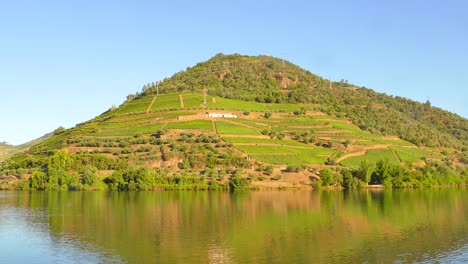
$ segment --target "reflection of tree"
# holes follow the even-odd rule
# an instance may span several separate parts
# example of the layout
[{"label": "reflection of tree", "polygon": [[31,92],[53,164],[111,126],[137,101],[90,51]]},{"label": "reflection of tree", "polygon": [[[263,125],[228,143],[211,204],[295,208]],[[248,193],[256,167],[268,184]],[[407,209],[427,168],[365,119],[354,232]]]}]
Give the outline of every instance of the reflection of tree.
[{"label": "reflection of tree", "polygon": [[453,244],[456,239],[462,239],[468,235],[464,222],[468,215],[467,192],[451,189],[445,190],[388,191],[324,192],[299,191],[295,192],[247,192],[243,193],[209,192],[161,192],[117,193],[109,192],[55,193],[33,192],[18,196],[17,205],[46,209],[51,232],[58,237],[64,234],[75,237],[83,244],[90,244],[105,248],[107,252],[116,252],[127,262],[193,262],[208,263],[217,259],[232,260],[240,263],[248,261],[258,262],[283,261],[314,263],[321,262],[379,262],[383,260],[390,262],[398,260],[397,256],[406,252],[412,252],[404,261],[418,261],[424,253],[433,254]]}]

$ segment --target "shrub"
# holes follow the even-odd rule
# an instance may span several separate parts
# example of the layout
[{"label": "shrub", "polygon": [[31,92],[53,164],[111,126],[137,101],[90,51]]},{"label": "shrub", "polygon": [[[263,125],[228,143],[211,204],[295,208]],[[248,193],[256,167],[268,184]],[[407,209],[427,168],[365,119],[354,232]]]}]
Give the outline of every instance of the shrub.
[{"label": "shrub", "polygon": [[230,189],[234,191],[243,190],[249,189],[251,184],[250,180],[246,178],[242,178],[239,176],[234,176],[233,178],[232,176],[230,183],[229,182],[230,188]]},{"label": "shrub", "polygon": [[285,171],[288,172],[297,172],[305,170],[306,166],[302,164],[303,165],[289,165],[287,166]]}]

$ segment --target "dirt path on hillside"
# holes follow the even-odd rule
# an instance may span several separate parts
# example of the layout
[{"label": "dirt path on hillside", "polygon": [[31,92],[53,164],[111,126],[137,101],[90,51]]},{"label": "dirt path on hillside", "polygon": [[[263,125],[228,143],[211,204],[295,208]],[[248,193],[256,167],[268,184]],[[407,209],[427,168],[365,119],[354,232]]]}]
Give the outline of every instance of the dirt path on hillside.
[{"label": "dirt path on hillside", "polygon": [[149,113],[157,97],[158,96],[154,96],[153,100],[152,101],[148,107],[146,111],[146,113]]},{"label": "dirt path on hillside", "polygon": [[212,120],[212,125],[214,133],[217,134],[217,131],[216,126],[214,120]]},{"label": "dirt path on hillside", "polygon": [[341,161],[351,157],[361,156],[365,155],[367,151],[365,150],[357,152],[347,154],[341,157],[336,160],[336,163],[340,163]]},{"label": "dirt path on hillside", "polygon": [[181,109],[184,109],[184,100],[182,94],[179,94],[180,103]]},{"label": "dirt path on hillside", "polygon": [[390,149],[395,156],[396,156],[400,163],[402,163],[403,162],[398,154],[399,153],[395,153],[397,152],[392,149]]}]

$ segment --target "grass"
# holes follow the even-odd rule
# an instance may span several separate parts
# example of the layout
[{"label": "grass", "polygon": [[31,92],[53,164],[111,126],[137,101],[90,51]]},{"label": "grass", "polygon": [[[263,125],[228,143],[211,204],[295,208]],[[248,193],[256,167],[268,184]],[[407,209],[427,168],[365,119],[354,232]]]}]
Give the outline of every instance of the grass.
[{"label": "grass", "polygon": [[[213,97],[207,94],[207,103],[206,108],[220,108],[227,110],[252,111],[263,112],[267,111],[272,112],[278,112],[282,111],[287,112],[292,112],[301,108],[301,106],[296,104],[282,103],[284,104],[276,104],[274,103],[270,104],[254,102],[250,102],[239,100],[230,99],[218,97],[214,98],[216,102],[213,103]],[[203,104],[203,95],[198,93],[188,93],[183,95],[185,108],[205,108]]]},{"label": "grass", "polygon": [[351,124],[345,123],[343,122],[329,121],[329,124],[335,129],[342,130],[346,130],[356,132],[360,132],[358,133],[364,132],[356,126]]},{"label": "grass", "polygon": [[293,148],[294,151],[299,154],[304,155],[330,155],[334,153],[334,150],[332,149],[325,148],[319,147],[315,147],[313,148],[309,148],[305,149],[301,148]]},{"label": "grass", "polygon": [[400,162],[396,156],[391,150],[387,149],[378,149],[376,150],[368,150],[365,155],[361,156],[351,157],[346,159],[342,161],[341,162],[342,165],[348,167],[356,167],[360,166],[361,162],[365,160],[367,160],[374,163],[380,161],[378,160],[382,160],[389,159],[387,160],[391,163],[399,164]]},{"label": "grass", "polygon": [[272,112],[277,112],[281,111],[288,112],[293,112],[301,109],[301,105],[295,104],[284,103],[282,104],[265,104],[266,107]]},{"label": "grass", "polygon": [[415,146],[411,143],[403,140],[391,140],[375,139],[371,139],[373,140],[361,141],[357,141],[353,144],[358,145],[369,146],[379,144],[394,146]]},{"label": "grass", "polygon": [[236,121],[234,122],[244,124],[246,125],[257,128],[262,130],[268,128],[269,124],[269,120],[268,119],[254,120],[248,119],[238,118],[234,120]]},{"label": "grass", "polygon": [[425,157],[428,158],[440,158],[443,156],[439,153],[428,150],[419,148],[407,148],[399,146],[394,146],[390,148],[397,152],[400,156],[401,158],[401,155],[405,156],[405,157],[409,155],[412,156],[419,158]]},{"label": "grass", "polygon": [[251,128],[240,125],[238,125],[231,123],[219,121],[217,121],[216,123],[215,121],[217,133],[222,134],[229,134],[250,135],[261,135],[260,131],[256,129]]},{"label": "grass", "polygon": [[51,150],[58,149],[66,146],[65,141],[65,140],[67,137],[67,135],[61,134],[63,135],[54,136],[36,145],[32,148],[31,149]]},{"label": "grass", "polygon": [[148,96],[125,103],[118,109],[111,113],[115,116],[120,116],[128,114],[130,114],[145,113],[151,102],[153,98],[152,96]]},{"label": "grass", "polygon": [[327,156],[319,156],[306,153],[302,153],[304,154],[297,155],[296,158],[304,162],[304,163],[315,164],[323,164],[326,162],[327,158]]},{"label": "grass", "polygon": [[[183,96],[184,102],[184,108],[188,109],[192,108],[193,109],[205,108],[205,106],[203,104],[203,95],[201,94],[193,93],[189,93],[185,94],[184,92]],[[208,97],[207,100],[208,102]]]},{"label": "grass", "polygon": [[218,97],[216,97],[216,101],[214,104],[210,95],[208,99],[207,97],[207,107],[210,108],[215,108],[229,110],[247,111],[264,112],[269,111],[269,109],[264,105],[260,103],[245,101],[229,99]]},{"label": "grass", "polygon": [[412,163],[414,162],[418,162],[422,160],[421,157],[416,156],[404,151],[397,151],[395,150],[396,153],[403,163],[404,162],[408,162]]},{"label": "grass", "polygon": [[327,159],[327,157],[333,153],[333,150],[329,149],[321,148],[296,148],[284,146],[277,145],[273,146],[257,145],[235,145],[236,148],[248,154],[255,159],[265,162],[279,165],[280,164],[290,165],[306,163],[313,164],[324,164]]},{"label": "grass", "polygon": [[162,94],[158,95],[158,96],[151,108],[151,112],[165,110],[172,110],[181,109],[179,94],[175,94]]},{"label": "grass", "polygon": [[168,129],[199,129],[203,130],[212,131],[213,130],[213,126],[211,121],[209,120],[192,120],[192,121],[168,123],[166,127]]},{"label": "grass", "polygon": [[253,154],[249,156],[253,157],[252,158],[260,161],[277,165],[289,165],[312,164],[323,164],[327,161],[327,157],[318,156],[314,155],[301,154],[279,155],[267,155],[257,154]]}]

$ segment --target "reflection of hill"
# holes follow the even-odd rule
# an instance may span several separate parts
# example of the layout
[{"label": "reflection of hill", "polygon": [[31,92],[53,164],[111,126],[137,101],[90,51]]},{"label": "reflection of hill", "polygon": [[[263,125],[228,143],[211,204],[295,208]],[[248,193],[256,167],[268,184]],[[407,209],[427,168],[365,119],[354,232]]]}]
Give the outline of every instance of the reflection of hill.
[{"label": "reflection of hill", "polygon": [[10,192],[0,192],[0,252],[2,252],[0,259],[0,263],[117,263],[121,262],[118,255],[114,256],[106,254],[106,250],[90,243],[82,243],[78,240],[74,238],[74,234],[62,233],[59,234],[51,232],[49,221],[51,214],[47,205],[42,198],[47,198],[47,196],[39,197],[31,197],[28,193]]},{"label": "reflection of hill", "polygon": [[250,192],[246,193],[182,192],[116,193],[52,193],[34,192],[19,196],[18,205],[47,208],[50,231],[57,237],[65,235],[76,238],[84,245],[97,245],[105,249],[106,254],[117,253],[124,261],[145,263],[161,261],[165,263],[188,262],[225,262],[230,259],[236,262],[302,262],[306,263],[329,262],[392,262],[398,260],[410,262],[422,259],[423,253],[432,256],[443,251],[449,251],[456,241],[466,239],[468,232],[466,221],[468,217],[467,191],[451,190],[396,191],[378,192]]}]

